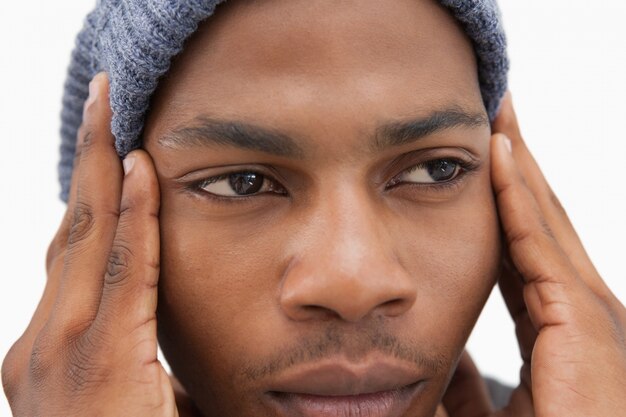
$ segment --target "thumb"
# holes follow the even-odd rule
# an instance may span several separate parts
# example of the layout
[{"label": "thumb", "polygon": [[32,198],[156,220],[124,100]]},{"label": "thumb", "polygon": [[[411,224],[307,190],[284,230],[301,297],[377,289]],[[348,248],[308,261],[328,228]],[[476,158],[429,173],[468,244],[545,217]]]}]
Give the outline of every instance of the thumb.
[{"label": "thumb", "polygon": [[202,417],[202,415],[193,402],[182,385],[174,375],[170,375],[170,379],[171,383],[174,393],[176,405],[179,413],[179,417]]},{"label": "thumb", "polygon": [[493,411],[493,407],[486,384],[484,380],[467,351],[464,351],[460,359],[443,399],[443,404],[448,413],[452,417],[482,417],[490,415]]}]

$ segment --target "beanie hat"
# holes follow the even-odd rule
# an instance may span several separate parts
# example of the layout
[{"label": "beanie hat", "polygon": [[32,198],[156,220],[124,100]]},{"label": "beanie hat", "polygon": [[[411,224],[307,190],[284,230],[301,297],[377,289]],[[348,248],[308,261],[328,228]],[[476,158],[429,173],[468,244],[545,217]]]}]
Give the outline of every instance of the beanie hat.
[{"label": "beanie hat", "polygon": [[[65,84],[62,104],[60,160],[58,171],[61,188],[61,199],[67,202],[72,171],[78,129],[82,122],[82,109],[88,95],[88,84],[99,71],[107,71],[110,82],[110,101],[112,112],[111,130],[115,138],[115,145],[120,157],[141,146],[141,135],[145,116],[148,110],[150,99],[156,89],[160,77],[167,73],[173,57],[182,51],[185,41],[197,28],[200,22],[212,15],[217,5],[225,0],[97,0],[95,8],[87,15],[82,29],[77,36]],[[482,97],[490,120],[495,118],[502,98],[507,88],[507,75],[509,64],[506,52],[506,41],[496,0],[438,0],[459,22],[473,43],[478,65],[478,75]]]}]

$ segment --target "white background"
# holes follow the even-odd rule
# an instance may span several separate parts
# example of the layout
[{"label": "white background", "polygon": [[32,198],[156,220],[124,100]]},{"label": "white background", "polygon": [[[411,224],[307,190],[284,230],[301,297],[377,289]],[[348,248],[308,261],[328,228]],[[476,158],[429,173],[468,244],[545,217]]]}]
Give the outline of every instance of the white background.
[{"label": "white background", "polygon": [[[512,65],[510,82],[519,116],[527,141],[570,216],[598,269],[622,302],[626,301],[626,274],[622,268],[626,231],[626,136],[623,131],[626,117],[626,3],[622,0],[583,1],[579,0],[500,0],[509,40]],[[57,197],[59,190],[56,174],[59,139],[59,120],[62,86],[74,38],[94,0],[33,0],[21,2],[1,0],[0,9],[0,189],[0,359],[25,328],[40,296],[45,282],[44,259],[47,246],[63,214],[64,206]],[[468,344],[482,371],[511,383],[518,381],[519,360],[513,328],[498,291],[494,292]],[[0,416],[10,416],[6,401],[0,395]]]}]

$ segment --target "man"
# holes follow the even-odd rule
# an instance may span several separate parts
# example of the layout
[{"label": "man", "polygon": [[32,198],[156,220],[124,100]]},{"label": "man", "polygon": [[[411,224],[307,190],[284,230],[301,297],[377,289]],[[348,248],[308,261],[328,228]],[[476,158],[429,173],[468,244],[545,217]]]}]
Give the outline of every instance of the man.
[{"label": "man", "polygon": [[[598,276],[564,213],[522,141],[508,96],[491,124],[471,40],[446,9],[433,0],[355,1],[233,1],[225,4],[194,33],[153,96],[142,134],[142,149],[129,152],[122,165],[113,146],[108,76],[100,73],[91,84],[81,129],[67,214],[49,253],[49,284],[32,322],[3,363],[3,384],[15,415],[94,415],[173,416],[180,412],[208,416],[481,416],[495,414],[483,381],[462,348],[494,284],[498,281],[517,326],[522,357],[521,382],[500,416],[621,416],[626,408],[626,311]],[[181,388],[172,384],[156,358],[157,336]]]}]

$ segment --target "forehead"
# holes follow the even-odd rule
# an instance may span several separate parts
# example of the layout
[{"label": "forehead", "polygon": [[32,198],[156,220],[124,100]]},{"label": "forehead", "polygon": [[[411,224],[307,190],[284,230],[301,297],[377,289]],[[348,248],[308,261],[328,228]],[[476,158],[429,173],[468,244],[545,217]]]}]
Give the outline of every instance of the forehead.
[{"label": "forehead", "polygon": [[382,2],[378,0],[230,0],[217,8],[215,15],[203,22],[174,62],[168,76],[162,80],[155,95],[146,126],[147,137],[184,123],[202,113],[221,116],[251,119],[266,124],[276,124],[297,130],[308,124],[367,129],[365,120],[425,115],[433,109],[459,107],[475,112],[483,110],[472,44],[450,14],[434,0],[395,0]]}]

